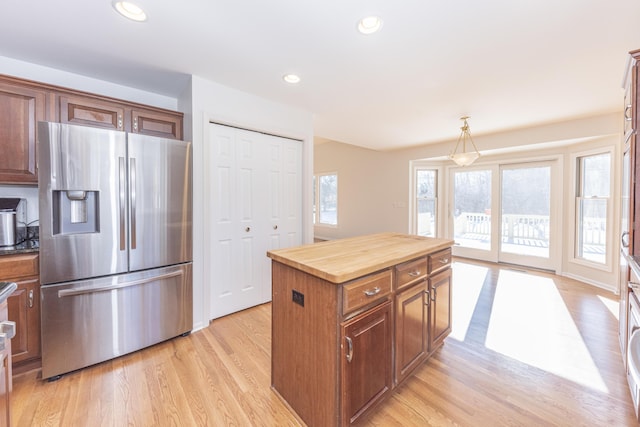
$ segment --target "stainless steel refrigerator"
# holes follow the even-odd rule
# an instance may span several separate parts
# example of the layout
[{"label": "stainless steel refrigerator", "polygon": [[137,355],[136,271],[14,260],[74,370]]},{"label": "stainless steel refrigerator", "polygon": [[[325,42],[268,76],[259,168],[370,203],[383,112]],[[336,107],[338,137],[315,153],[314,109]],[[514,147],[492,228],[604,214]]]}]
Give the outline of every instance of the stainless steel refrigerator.
[{"label": "stainless steel refrigerator", "polygon": [[42,362],[42,378],[50,378],[116,357],[189,332],[192,327],[192,164],[191,143],[187,142],[108,130],[56,123],[40,122],[38,140]]}]

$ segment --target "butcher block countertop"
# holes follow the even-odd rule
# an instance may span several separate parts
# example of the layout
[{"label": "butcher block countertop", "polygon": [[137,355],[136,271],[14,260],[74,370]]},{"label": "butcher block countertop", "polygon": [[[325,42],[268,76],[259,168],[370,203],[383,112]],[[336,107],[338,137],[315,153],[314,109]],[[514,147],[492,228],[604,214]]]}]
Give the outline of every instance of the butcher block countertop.
[{"label": "butcher block countertop", "polygon": [[266,255],[273,260],[336,284],[343,283],[403,262],[423,256],[451,247],[455,241],[449,239],[433,238],[397,233],[381,233],[376,234],[322,242],[289,248],[268,251]]}]

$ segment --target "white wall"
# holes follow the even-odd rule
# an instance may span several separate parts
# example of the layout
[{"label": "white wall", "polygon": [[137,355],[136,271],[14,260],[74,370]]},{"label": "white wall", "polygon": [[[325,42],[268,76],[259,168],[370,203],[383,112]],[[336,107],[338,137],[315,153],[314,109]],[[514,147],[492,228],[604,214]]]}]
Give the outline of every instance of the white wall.
[{"label": "white wall", "polygon": [[[210,318],[210,289],[207,277],[215,272],[208,271],[207,257],[216,256],[208,251],[209,246],[205,239],[210,233],[206,217],[206,204],[207,184],[205,180],[205,146],[208,142],[209,132],[209,121],[301,140],[303,141],[303,242],[313,242],[313,227],[311,219],[313,160],[313,125],[311,113],[280,104],[206,80],[197,76],[192,76],[190,93],[191,105],[188,111],[192,122],[194,153],[194,329],[206,327]],[[181,97],[180,103],[188,102],[188,96]]]},{"label": "white wall", "polygon": [[[452,140],[441,143],[383,152],[374,151],[336,142],[324,142],[315,146],[314,163],[314,173],[338,172],[338,227],[331,227],[316,225],[314,231],[317,237],[332,239],[386,231],[410,232],[410,162],[419,159],[432,159],[434,164],[445,165],[450,164],[446,158],[456,141]],[[600,147],[620,146],[621,113],[610,114],[489,135],[473,135],[475,143],[483,154],[481,162],[496,162],[514,157],[519,159],[547,154],[561,155],[563,159],[563,200],[565,207],[562,217],[562,242],[568,242],[569,231],[573,225],[573,217],[569,216],[566,204],[574,201],[566,199],[570,194],[571,177],[570,158],[572,153]],[[617,285],[617,268],[614,263],[613,271],[604,271],[571,262],[565,243],[559,274],[571,276],[615,292]],[[613,173],[615,181],[614,208],[614,218],[619,218],[619,204],[620,184],[618,176],[619,160]],[[618,252],[617,239],[613,238],[614,260]],[[619,235],[618,224],[615,229],[609,231],[615,236]]]}]

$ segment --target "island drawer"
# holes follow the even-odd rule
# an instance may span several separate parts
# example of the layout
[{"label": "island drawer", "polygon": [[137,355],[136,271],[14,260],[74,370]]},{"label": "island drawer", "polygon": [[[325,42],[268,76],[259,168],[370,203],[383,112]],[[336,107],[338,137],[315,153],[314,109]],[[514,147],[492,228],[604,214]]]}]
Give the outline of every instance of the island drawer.
[{"label": "island drawer", "polygon": [[390,294],[392,289],[392,275],[391,270],[387,269],[378,273],[372,274],[343,285],[343,315],[365,306]]},{"label": "island drawer", "polygon": [[415,260],[410,261],[400,264],[395,267],[396,275],[396,289],[400,289],[404,286],[414,282],[427,276],[427,258],[423,257]]},{"label": "island drawer", "polygon": [[428,256],[428,270],[429,274],[440,270],[449,267],[451,263],[452,254],[450,248],[438,252]]}]

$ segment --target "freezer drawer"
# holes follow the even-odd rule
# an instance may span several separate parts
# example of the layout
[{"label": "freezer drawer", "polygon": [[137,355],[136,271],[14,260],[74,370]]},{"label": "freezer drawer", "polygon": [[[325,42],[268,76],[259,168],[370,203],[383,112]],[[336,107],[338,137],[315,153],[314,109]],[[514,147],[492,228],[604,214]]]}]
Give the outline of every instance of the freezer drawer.
[{"label": "freezer drawer", "polygon": [[190,331],[192,327],[192,263],[132,273],[41,287],[42,327],[42,377],[48,378],[75,370],[144,348]]}]

